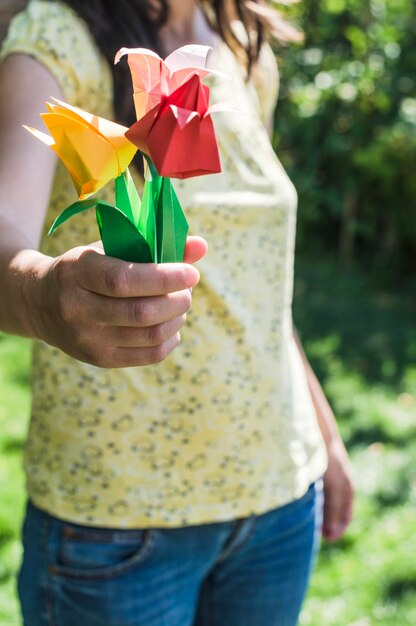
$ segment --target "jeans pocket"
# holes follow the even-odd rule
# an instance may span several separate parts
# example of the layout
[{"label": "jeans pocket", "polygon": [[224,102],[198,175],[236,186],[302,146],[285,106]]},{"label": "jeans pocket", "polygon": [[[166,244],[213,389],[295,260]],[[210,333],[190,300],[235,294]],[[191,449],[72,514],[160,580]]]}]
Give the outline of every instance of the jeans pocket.
[{"label": "jeans pocket", "polygon": [[56,551],[56,557],[49,567],[49,573],[55,576],[74,579],[91,580],[109,579],[126,573],[144,560],[149,553],[153,543],[155,531],[150,529],[138,530],[131,530],[83,527],[64,522],[61,526],[59,537],[59,545]]}]

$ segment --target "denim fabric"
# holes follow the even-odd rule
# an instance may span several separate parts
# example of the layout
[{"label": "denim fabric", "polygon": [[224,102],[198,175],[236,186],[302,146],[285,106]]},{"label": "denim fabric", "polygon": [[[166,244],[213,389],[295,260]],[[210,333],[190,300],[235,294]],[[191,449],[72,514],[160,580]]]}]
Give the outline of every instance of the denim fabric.
[{"label": "denim fabric", "polygon": [[87,527],[56,519],[29,503],[23,528],[24,557],[18,580],[18,586],[25,626],[295,626],[297,621],[320,538],[323,502],[322,483],[321,479],[299,500],[264,514],[240,520],[169,529],[127,530]]}]

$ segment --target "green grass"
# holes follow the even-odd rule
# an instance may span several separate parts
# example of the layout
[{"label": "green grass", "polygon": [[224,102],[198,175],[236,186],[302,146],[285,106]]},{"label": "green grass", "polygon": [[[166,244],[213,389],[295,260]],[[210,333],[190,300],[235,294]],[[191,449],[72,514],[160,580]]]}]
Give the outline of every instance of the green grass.
[{"label": "green grass", "polygon": [[17,626],[20,622],[15,586],[15,577],[21,555],[20,530],[25,498],[24,493],[24,480],[22,468],[22,451],[29,415],[29,379],[30,345],[28,341],[0,335],[0,506],[0,626]]},{"label": "green grass", "polygon": [[[301,621],[301,626],[404,626],[416,624],[416,543],[415,520],[416,490],[416,328],[413,320],[416,307],[416,285],[382,286],[373,276],[354,271],[342,274],[331,263],[309,262],[298,263],[295,293],[295,319],[307,352],[324,385],[339,420],[342,433],[352,456],[357,493],[354,521],[345,537],[338,543],[323,546]],[[20,624],[15,591],[15,577],[21,554],[19,536],[24,500],[24,481],[21,466],[21,454],[29,413],[28,377],[30,353],[28,341],[0,336],[0,626],[16,626]]]},{"label": "green grass", "polygon": [[415,531],[416,477],[416,328],[414,321],[416,306],[416,284],[383,285],[383,278],[353,270],[341,274],[333,264],[307,261],[298,263],[295,291],[294,314],[306,350],[314,368],[318,373],[337,416],[342,434],[352,457],[357,495],[354,521],[342,541],[323,546],[301,621],[302,626],[404,626],[416,624],[416,535]]}]

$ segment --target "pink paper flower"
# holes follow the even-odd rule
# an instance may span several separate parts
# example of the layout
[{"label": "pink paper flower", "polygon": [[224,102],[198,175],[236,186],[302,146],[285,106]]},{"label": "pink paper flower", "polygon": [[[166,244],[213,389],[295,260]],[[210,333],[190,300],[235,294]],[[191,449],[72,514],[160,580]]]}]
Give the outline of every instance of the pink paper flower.
[{"label": "pink paper flower", "polygon": [[160,176],[184,178],[221,171],[217,142],[210,113],[225,109],[220,105],[209,107],[209,88],[201,83],[201,78],[210,73],[220,74],[205,68],[209,47],[192,45],[180,48],[163,60],[154,52],[144,49],[129,49],[123,48],[116,54],[116,64],[123,55],[127,54],[133,82],[135,108],[138,121],[127,131],[126,137],[151,158]]}]

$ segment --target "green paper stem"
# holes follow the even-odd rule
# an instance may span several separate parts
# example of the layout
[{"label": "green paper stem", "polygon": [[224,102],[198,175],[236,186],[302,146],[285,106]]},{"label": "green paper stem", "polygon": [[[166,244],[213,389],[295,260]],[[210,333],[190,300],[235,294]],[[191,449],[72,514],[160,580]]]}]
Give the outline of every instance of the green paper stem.
[{"label": "green paper stem", "polygon": [[158,200],[156,217],[158,237],[158,258],[160,263],[175,262],[183,262],[185,248],[189,226],[170,179],[163,177]]},{"label": "green paper stem", "polygon": [[143,195],[143,204],[147,202],[149,213],[153,213],[150,206],[152,195],[155,215],[155,225],[157,245],[155,252],[155,262],[183,262],[184,253],[189,226],[170,179],[159,176],[151,159],[143,152],[143,157],[148,167],[147,173],[145,167],[145,185]]},{"label": "green paper stem", "polygon": [[146,180],[143,188],[142,205],[139,223],[139,228],[149,245],[152,256],[152,261],[157,264],[159,261],[157,249],[157,235],[156,214],[153,190],[153,181],[148,181]]},{"label": "green paper stem", "polygon": [[138,225],[140,216],[141,205],[141,201],[131,176],[128,168],[119,176],[115,180],[115,205],[136,225]]},{"label": "green paper stem", "polygon": [[146,154],[142,152],[141,154],[142,154],[144,160],[148,167],[149,168],[152,180],[156,181],[156,180],[161,178],[158,173],[150,157]]}]

